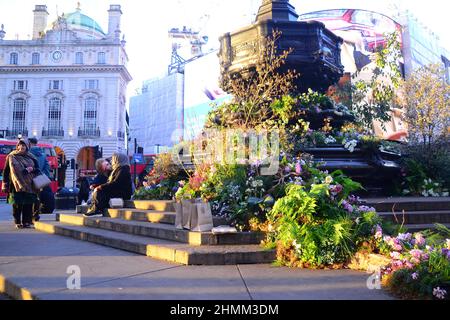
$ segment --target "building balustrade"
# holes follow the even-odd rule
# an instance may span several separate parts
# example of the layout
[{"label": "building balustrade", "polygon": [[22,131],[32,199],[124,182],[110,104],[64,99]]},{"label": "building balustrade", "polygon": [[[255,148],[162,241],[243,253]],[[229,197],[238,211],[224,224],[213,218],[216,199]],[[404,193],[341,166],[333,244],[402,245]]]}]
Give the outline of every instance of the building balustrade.
[{"label": "building balustrade", "polygon": [[47,129],[47,130],[43,128],[42,133],[42,137],[51,137],[49,136],[56,137],[64,137],[64,131],[61,127],[61,129]]},{"label": "building balustrade", "polygon": [[83,129],[79,128],[78,133],[78,137],[100,137],[100,131],[98,126],[97,129],[93,129],[91,128],[87,129]]},{"label": "building balustrade", "polygon": [[24,137],[28,137],[28,131],[26,128],[22,130],[18,130],[18,129],[11,130],[7,128],[6,130],[0,130],[0,138],[4,138],[13,139]]}]

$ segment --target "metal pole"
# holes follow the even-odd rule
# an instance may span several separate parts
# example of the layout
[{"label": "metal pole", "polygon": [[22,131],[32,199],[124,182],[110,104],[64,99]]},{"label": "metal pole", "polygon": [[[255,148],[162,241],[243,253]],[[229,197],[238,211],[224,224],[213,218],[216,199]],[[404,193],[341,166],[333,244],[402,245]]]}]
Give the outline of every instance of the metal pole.
[{"label": "metal pole", "polygon": [[[134,159],[134,182],[136,185],[136,160],[135,155],[133,155]],[[134,138],[134,154],[138,153],[137,152],[137,140],[138,139]]]}]

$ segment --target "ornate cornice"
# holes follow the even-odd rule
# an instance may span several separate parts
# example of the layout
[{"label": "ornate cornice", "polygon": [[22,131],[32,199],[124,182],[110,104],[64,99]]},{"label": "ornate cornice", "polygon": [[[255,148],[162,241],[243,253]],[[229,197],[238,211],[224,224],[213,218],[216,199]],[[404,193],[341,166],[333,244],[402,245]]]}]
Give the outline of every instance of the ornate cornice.
[{"label": "ornate cornice", "polygon": [[125,66],[109,65],[94,65],[88,66],[84,65],[70,66],[66,65],[64,66],[0,66],[0,74],[17,73],[50,73],[63,72],[80,73],[103,72],[117,72],[121,74],[128,82],[132,80],[132,78]]}]

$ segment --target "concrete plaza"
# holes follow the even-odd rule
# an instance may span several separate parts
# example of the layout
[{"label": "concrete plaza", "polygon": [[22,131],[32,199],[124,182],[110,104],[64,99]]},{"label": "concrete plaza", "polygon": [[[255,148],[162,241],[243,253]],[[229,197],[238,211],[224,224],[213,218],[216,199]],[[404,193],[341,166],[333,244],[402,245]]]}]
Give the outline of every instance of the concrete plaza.
[{"label": "concrete plaza", "polygon": [[[367,283],[370,274],[349,270],[307,270],[273,266],[269,264],[210,266],[188,266],[171,263],[91,243],[55,235],[42,233],[32,229],[16,230],[13,225],[10,206],[0,201],[0,289],[5,288],[6,293],[14,298],[60,300],[58,299],[85,300],[116,299],[147,300],[314,300],[318,299],[331,300],[380,300],[393,299],[383,290],[368,290]],[[73,282],[71,270],[80,270],[80,289],[68,289]],[[44,215],[43,219],[54,220],[54,215]]]}]

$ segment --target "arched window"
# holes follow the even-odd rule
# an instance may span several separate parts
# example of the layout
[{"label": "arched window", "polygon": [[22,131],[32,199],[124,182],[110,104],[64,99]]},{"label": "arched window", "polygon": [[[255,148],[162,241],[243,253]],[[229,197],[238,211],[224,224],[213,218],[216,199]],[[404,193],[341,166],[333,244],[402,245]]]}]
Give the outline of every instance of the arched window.
[{"label": "arched window", "polygon": [[88,98],[85,100],[84,121],[84,130],[86,135],[96,135],[97,121],[97,99],[90,97],[92,98]]},{"label": "arched window", "polygon": [[83,61],[83,53],[81,52],[76,52],[75,61],[76,64],[81,64],[85,63]]},{"label": "arched window", "polygon": [[62,102],[60,98],[54,97],[49,100],[48,126],[48,134],[53,136],[60,135],[58,134],[61,128],[61,112]]},{"label": "arched window", "polygon": [[24,133],[25,131],[26,108],[26,100],[22,98],[16,98],[18,99],[14,99],[13,106],[13,118],[12,127],[13,135],[16,135],[20,133]]},{"label": "arched window", "polygon": [[10,56],[10,64],[13,65],[17,65],[18,63],[18,53],[11,53]]},{"label": "arched window", "polygon": [[40,62],[40,54],[35,52],[35,53],[32,54],[32,64],[35,65],[39,64]]}]

